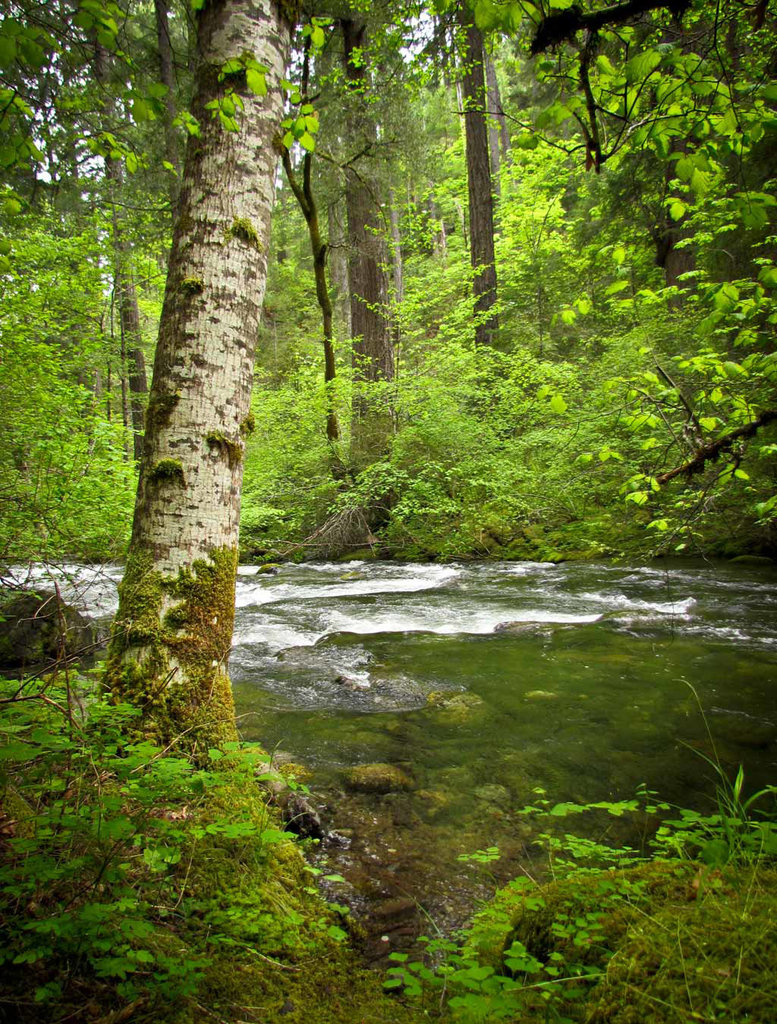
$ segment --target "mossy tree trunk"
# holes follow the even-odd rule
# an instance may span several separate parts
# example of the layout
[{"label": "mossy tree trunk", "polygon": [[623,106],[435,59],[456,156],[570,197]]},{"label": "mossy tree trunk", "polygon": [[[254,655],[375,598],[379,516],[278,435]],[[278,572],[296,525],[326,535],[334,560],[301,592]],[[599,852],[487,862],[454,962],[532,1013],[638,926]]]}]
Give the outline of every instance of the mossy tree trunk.
[{"label": "mossy tree trunk", "polygon": [[[198,754],[236,735],[227,661],[232,638],[244,437],[250,428],[250,397],[256,340],[264,291],[276,162],[273,140],[282,115],[282,88],[290,31],[271,0],[211,0],[198,15],[198,62],[193,113],[200,123],[200,135],[190,137],[177,211],[150,396],[131,543],[108,656],[107,683],[114,696],[142,707],[147,732],[164,743],[177,742]],[[260,98],[249,87],[245,70],[223,75],[225,62],[251,58],[267,69],[268,94]],[[214,106],[228,97],[220,113],[237,110],[239,131],[232,131]]]}]

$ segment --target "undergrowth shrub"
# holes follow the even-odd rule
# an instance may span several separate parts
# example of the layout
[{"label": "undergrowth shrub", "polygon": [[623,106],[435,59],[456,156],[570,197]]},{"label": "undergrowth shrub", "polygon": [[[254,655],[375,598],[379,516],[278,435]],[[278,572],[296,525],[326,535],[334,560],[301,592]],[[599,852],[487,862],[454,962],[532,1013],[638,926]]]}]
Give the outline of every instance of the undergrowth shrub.
[{"label": "undergrowth shrub", "polygon": [[[394,953],[386,985],[419,1005],[426,1013],[472,1024],[489,1021],[631,1024],[647,1020],[669,1024],[691,1019],[739,1022],[769,1019],[777,1002],[774,926],[777,843],[777,787],[770,786],[746,798],[741,769],[732,783],[720,768],[716,810],[712,814],[673,809],[644,788],[630,801],[551,805],[541,789],[534,803],[516,813],[546,822],[536,839],[547,851],[552,881],[542,885],[523,875],[506,885],[459,936],[425,938],[425,957]],[[564,830],[562,821],[571,815],[635,816],[635,833],[642,836],[640,847],[612,846]],[[484,862],[499,856],[494,847],[466,858]]]},{"label": "undergrowth shrub", "polygon": [[0,947],[0,1021],[33,1021],[91,1017],[131,1006],[155,1019],[179,1019],[180,1007],[192,1006],[210,972],[222,970],[225,950],[235,957],[299,959],[346,936],[310,886],[302,858],[268,806],[259,784],[266,777],[267,756],[259,747],[234,744],[211,752],[208,765],[199,765],[137,738],[138,709],[50,684],[33,691],[19,683],[3,682],[0,691],[0,925],[3,937]]}]

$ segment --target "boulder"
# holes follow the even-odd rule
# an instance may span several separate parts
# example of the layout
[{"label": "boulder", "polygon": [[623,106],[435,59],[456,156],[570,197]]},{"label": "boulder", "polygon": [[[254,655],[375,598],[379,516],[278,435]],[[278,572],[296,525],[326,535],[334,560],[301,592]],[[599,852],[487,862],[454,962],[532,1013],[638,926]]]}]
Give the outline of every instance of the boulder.
[{"label": "boulder", "polygon": [[0,609],[0,670],[18,671],[25,669],[37,669],[56,661],[63,650],[67,657],[73,657],[97,641],[97,629],[90,621],[74,608],[61,601],[54,592],[43,590],[19,592],[5,599]]}]

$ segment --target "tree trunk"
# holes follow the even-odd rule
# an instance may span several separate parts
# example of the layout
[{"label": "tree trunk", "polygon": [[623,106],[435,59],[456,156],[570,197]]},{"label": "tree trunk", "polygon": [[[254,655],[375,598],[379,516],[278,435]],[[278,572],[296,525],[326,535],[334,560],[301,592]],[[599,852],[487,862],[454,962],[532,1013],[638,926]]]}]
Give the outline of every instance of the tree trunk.
[{"label": "tree trunk", "polygon": [[495,197],[501,197],[501,165],[509,163],[510,149],[510,141],[506,118],[502,105],[495,63],[489,54],[485,53],[484,57],[486,74],[487,98],[487,105],[489,113],[489,144],[491,156],[491,168]]},{"label": "tree trunk", "polygon": [[[122,188],[122,169],[120,161],[111,156],[104,156],[106,178],[109,184],[113,235],[114,267],[114,289],[118,297],[120,328],[123,351],[126,355],[126,365],[128,370],[134,459],[139,462],[142,454],[145,406],[146,395],[148,390],[138,303],[131,263],[130,248],[124,227],[115,202],[116,194]],[[105,112],[109,121],[113,120],[114,106],[108,79],[108,53],[102,45],[97,43],[95,49],[95,72],[97,80],[106,88]]]},{"label": "tree trunk", "polygon": [[464,34],[464,62],[462,85],[466,145],[471,251],[475,305],[475,344],[493,344],[498,326],[497,316],[493,310],[497,296],[497,280],[495,263],[492,182],[489,164],[488,134],[485,113],[486,96],[483,61],[483,38],[463,4],[459,9],[459,22]]},{"label": "tree trunk", "polygon": [[[326,265],[328,248],[321,235],[317,205],[312,188],[312,158],[310,153],[306,153],[303,159],[303,182],[299,183],[288,148],[283,147],[282,158],[287,179],[306,221],[313,261],[317,301],[321,311],[325,370],[324,377],[327,394],[326,435],[332,447],[339,441],[340,432],[334,405],[333,385],[336,378],[336,369],[333,342],[333,309],[327,284]],[[342,467],[336,455],[335,476],[342,476]]]},{"label": "tree trunk", "polygon": [[[227,662],[232,636],[244,439],[251,428],[250,399],[255,348],[264,292],[276,159],[272,143],[282,115],[282,80],[290,34],[271,0],[211,0],[198,15],[198,62],[193,113],[200,123],[200,137],[190,137],[176,218],[147,419],[146,443],[141,467],[130,548],[108,655],[106,680],[115,697],[142,707],[148,732],[164,743],[176,742],[199,755],[236,735]],[[225,61],[250,54],[267,69],[268,95],[259,98],[248,88],[244,71],[217,81]],[[227,131],[206,106],[230,90],[241,97],[244,107],[238,132]]]},{"label": "tree trunk", "polygon": [[330,278],[333,286],[336,317],[343,329],[346,336],[351,336],[350,307],[348,276],[347,241],[346,222],[347,216],[341,197],[328,205],[328,227]]},{"label": "tree trunk", "polygon": [[170,172],[170,179],[169,191],[171,208],[174,212],[177,201],[180,165],[177,135],[173,123],[176,116],[175,95],[175,80],[169,28],[169,6],[167,0],[154,0],[160,80],[167,89],[164,99],[165,105],[164,127],[165,131],[165,158],[172,167],[175,173]]},{"label": "tree trunk", "polygon": [[[353,347],[354,377],[356,381],[374,382],[392,380],[394,375],[394,355],[388,305],[387,254],[376,204],[369,184],[352,163],[345,168],[349,256],[348,271]],[[391,424],[390,411],[374,410],[363,397],[354,402],[354,429],[353,446],[357,465],[383,449]],[[361,51],[364,41],[365,25],[345,18],[341,23],[344,43],[343,57],[346,79],[350,90],[356,96],[363,94],[367,84],[367,71],[362,60],[354,60],[354,51]],[[375,125],[364,115],[362,103],[357,114],[353,105],[349,117],[349,134],[352,139],[361,140],[367,149],[375,138]]]}]

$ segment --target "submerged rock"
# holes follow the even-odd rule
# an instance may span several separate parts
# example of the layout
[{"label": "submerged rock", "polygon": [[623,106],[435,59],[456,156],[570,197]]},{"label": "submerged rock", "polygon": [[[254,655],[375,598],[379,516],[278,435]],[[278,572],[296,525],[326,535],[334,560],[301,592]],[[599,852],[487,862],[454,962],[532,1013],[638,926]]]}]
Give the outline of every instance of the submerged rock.
[{"label": "submerged rock", "polygon": [[397,791],[409,790],[413,788],[413,781],[401,768],[385,763],[375,763],[356,766],[347,770],[345,777],[346,785],[351,789],[362,792],[382,794]]},{"label": "submerged rock", "polygon": [[445,720],[451,722],[462,722],[470,720],[485,706],[481,698],[469,692],[448,692],[434,691],[427,696],[427,705],[442,712]]},{"label": "submerged rock", "polygon": [[477,787],[474,791],[475,796],[483,803],[495,806],[501,810],[508,810],[511,804],[511,798],[509,790],[505,786],[495,783],[490,783]]},{"label": "submerged rock", "polygon": [[558,698],[558,694],[554,692],[539,689],[527,691],[524,695],[526,699],[535,700],[553,700]]}]

